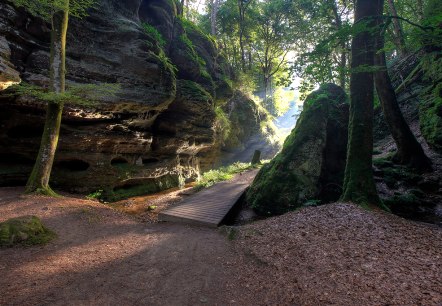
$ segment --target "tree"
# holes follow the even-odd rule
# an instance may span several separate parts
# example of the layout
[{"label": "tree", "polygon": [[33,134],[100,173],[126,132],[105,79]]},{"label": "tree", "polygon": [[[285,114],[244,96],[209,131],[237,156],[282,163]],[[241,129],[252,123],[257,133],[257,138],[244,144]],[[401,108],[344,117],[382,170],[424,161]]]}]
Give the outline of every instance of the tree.
[{"label": "tree", "polygon": [[373,176],[372,163],[373,141],[373,96],[374,86],[372,69],[374,62],[374,55],[375,35],[374,30],[376,25],[375,18],[378,11],[377,6],[380,0],[357,0],[355,6],[355,15],[354,28],[358,29],[353,38],[351,51],[352,59],[351,63],[350,98],[349,139],[347,153],[347,158],[342,199],[344,201],[349,201],[363,205],[373,205],[380,206],[382,205],[377,192]]},{"label": "tree", "polygon": [[267,99],[270,93],[269,91],[270,83],[275,74],[281,71],[286,63],[286,58],[288,53],[291,49],[292,34],[290,24],[287,18],[287,13],[290,8],[290,3],[283,0],[264,1],[259,3],[259,8],[255,17],[257,21],[256,35],[251,45],[257,57],[262,74],[264,93],[264,105],[268,107]]},{"label": "tree", "polygon": [[245,52],[244,39],[246,28],[246,15],[247,9],[249,6],[253,1],[254,0],[237,0],[239,16],[238,23],[239,21],[239,41],[241,56],[241,66],[244,71],[245,69],[245,62],[246,64]]},{"label": "tree", "polygon": [[[394,34],[393,37],[393,41],[396,46],[399,55],[403,56],[407,54],[408,52],[406,44],[402,27],[399,19],[397,18],[392,18],[393,30]],[[395,0],[387,0],[389,11],[391,16],[395,17],[399,16],[398,15],[394,1]],[[381,12],[381,16],[383,12],[384,11]]]},{"label": "tree", "polygon": [[[15,5],[24,7],[32,14],[43,18],[51,23],[50,67],[50,80],[49,89],[57,95],[62,96],[65,92],[65,79],[66,37],[68,26],[69,15],[80,17],[85,16],[87,8],[93,5],[94,0],[12,0]],[[26,192],[36,192],[49,195],[56,195],[49,186],[49,181],[58,141],[60,129],[62,113],[64,104],[63,99],[48,101],[44,129],[37,158],[34,166],[26,186]]]},{"label": "tree", "polygon": [[217,22],[217,18],[219,6],[219,1],[221,0],[211,0],[211,9],[210,13],[211,13],[210,17],[211,25],[211,34],[215,36],[216,36],[217,32],[217,28],[216,26]]},{"label": "tree", "polygon": [[394,158],[395,161],[401,164],[407,164],[416,169],[426,171],[431,169],[431,162],[425,154],[421,146],[414,136],[405,120],[399,107],[395,91],[392,85],[390,77],[387,70],[384,46],[385,43],[384,30],[388,24],[384,23],[383,14],[384,0],[379,0],[378,12],[376,38],[376,52],[374,62],[376,69],[374,76],[377,94],[378,94],[383,112],[391,133],[397,145],[397,152]]},{"label": "tree", "polygon": [[291,68],[298,78],[302,79],[300,90],[303,98],[317,85],[330,82],[339,84],[346,90],[349,77],[349,48],[351,36],[351,20],[353,13],[353,2],[346,0],[321,0],[309,1],[305,0],[296,2],[296,11],[297,27],[303,30],[297,32],[296,43],[296,49],[297,57]]}]

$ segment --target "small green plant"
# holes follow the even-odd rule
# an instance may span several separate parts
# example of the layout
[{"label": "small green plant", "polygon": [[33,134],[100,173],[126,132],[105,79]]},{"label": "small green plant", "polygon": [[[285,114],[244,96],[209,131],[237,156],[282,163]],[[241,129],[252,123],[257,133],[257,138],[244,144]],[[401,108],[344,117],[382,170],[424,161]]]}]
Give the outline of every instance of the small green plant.
[{"label": "small green plant", "polygon": [[262,164],[253,166],[252,167],[251,163],[245,163],[237,162],[228,166],[213,170],[210,170],[204,173],[199,181],[194,188],[194,189],[198,191],[202,189],[210,187],[219,182],[229,180],[233,178],[236,174],[241,173],[248,170],[255,169],[262,166]]},{"label": "small green plant", "polygon": [[164,69],[168,69],[174,73],[175,74],[178,70],[178,68],[173,64],[171,60],[166,54],[163,50],[160,50],[159,54],[157,55],[162,64]]},{"label": "small green plant", "polygon": [[101,199],[103,195],[103,190],[99,189],[101,190],[98,190],[86,196],[86,199],[92,200],[93,199]]},{"label": "small green plant", "polygon": [[166,42],[162,35],[156,28],[151,25],[147,23],[142,23],[142,26],[146,34],[156,42],[157,42],[159,48],[164,48],[166,44]]},{"label": "small green plant", "polygon": [[232,241],[233,240],[237,237],[238,232],[234,227],[233,229],[232,227],[228,229],[228,233],[227,236],[228,240]]}]

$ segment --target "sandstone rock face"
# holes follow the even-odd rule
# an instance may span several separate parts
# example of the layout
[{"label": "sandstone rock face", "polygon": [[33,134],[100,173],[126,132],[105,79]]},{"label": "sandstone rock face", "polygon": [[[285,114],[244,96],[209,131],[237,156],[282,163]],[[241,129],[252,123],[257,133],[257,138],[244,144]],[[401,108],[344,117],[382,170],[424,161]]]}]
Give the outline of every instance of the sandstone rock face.
[{"label": "sandstone rock face", "polygon": [[10,54],[11,52],[8,43],[4,37],[0,37],[0,91],[8,88],[9,86],[20,83],[21,79],[20,79],[18,71],[15,70],[14,67],[10,61]]},{"label": "sandstone rock face", "polygon": [[[212,42],[177,17],[177,8],[172,0],[132,0],[126,1],[100,0],[96,9],[91,10],[89,16],[82,20],[71,18],[68,31],[67,60],[67,84],[90,83],[118,83],[122,88],[115,96],[104,98],[92,107],[66,106],[64,111],[60,138],[51,180],[52,187],[77,192],[90,192],[101,189],[108,199],[118,199],[126,196],[152,192],[180,185],[198,177],[201,168],[212,167],[221,156],[215,125],[214,101],[227,101],[232,93],[225,81],[225,64]],[[49,47],[50,33],[47,24],[6,2],[0,2],[0,78],[14,81],[15,74],[27,82],[43,86],[48,84]],[[37,154],[44,120],[45,104],[26,97],[14,98],[0,94],[0,185],[24,184]],[[143,22],[156,27],[167,43],[162,48],[143,28]],[[192,59],[203,59],[196,63],[188,60],[190,54]],[[176,45],[179,40],[185,45]]]},{"label": "sandstone rock face", "polygon": [[251,161],[255,150],[260,150],[262,159],[270,159],[277,153],[280,148],[279,142],[276,133],[271,124],[264,126],[261,123],[268,121],[268,114],[258,107],[254,101],[239,91],[236,91],[223,108],[230,119],[234,127],[222,147],[223,154],[221,161],[224,164],[229,164],[236,161],[247,162]]},{"label": "sandstone rock face", "polygon": [[304,204],[310,200],[318,200],[325,202],[336,200],[340,195],[344,175],[348,134],[348,105],[345,92],[339,87],[333,84],[326,84],[308,96],[304,104],[304,109],[295,128],[285,141],[282,151],[268,164],[261,169],[247,193],[247,202],[261,215],[281,214],[294,209]]}]

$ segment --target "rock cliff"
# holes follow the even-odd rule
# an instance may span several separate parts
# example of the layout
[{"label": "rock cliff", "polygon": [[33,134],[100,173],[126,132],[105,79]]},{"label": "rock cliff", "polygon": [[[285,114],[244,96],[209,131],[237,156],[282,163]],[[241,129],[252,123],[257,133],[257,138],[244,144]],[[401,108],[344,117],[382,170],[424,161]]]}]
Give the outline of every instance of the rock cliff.
[{"label": "rock cliff", "polygon": [[[118,83],[121,88],[115,96],[104,98],[91,107],[67,106],[64,111],[60,138],[51,185],[70,191],[87,192],[103,189],[110,199],[160,190],[179,185],[197,178],[200,171],[220,163],[223,145],[217,125],[216,105],[227,105],[231,99],[237,99],[229,84],[229,68],[213,41],[192,24],[177,16],[176,2],[167,0],[101,0],[84,20],[71,19],[68,32],[67,59],[67,84],[83,84]],[[50,32],[47,24],[5,1],[0,6],[0,90],[21,80],[43,86],[48,85],[49,41]],[[44,103],[25,97],[11,96],[0,93],[0,185],[23,184],[28,176],[38,149],[44,118]],[[251,125],[257,127],[248,137],[257,137],[262,145],[267,143],[266,136],[259,131],[260,118]],[[241,139],[237,145],[247,150],[247,139]],[[244,109],[254,107],[243,96]]]}]

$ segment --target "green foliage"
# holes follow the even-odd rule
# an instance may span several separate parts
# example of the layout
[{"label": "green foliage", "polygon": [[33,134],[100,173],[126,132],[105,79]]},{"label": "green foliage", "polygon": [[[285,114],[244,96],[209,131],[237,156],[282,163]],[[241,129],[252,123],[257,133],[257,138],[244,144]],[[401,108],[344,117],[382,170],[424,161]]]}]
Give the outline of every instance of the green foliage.
[{"label": "green foliage", "polygon": [[25,216],[7,220],[7,221],[0,223],[0,247],[10,247],[19,244],[28,246],[33,245],[39,245],[47,243],[55,237],[55,233],[50,230],[43,225],[39,218],[32,216]]},{"label": "green foliage", "polygon": [[186,34],[182,34],[179,38],[182,43],[186,46],[188,55],[201,67],[205,67],[206,63],[205,62],[198,54],[195,50],[195,48],[192,41],[190,40]]},{"label": "green foliage", "polygon": [[398,165],[393,163],[394,151],[386,156],[379,158],[373,158],[373,165],[380,170],[380,175],[388,187],[393,188],[397,187],[398,182],[404,182],[405,184],[414,185],[421,177],[412,171],[414,170],[402,165]]},{"label": "green foliage", "polygon": [[[66,11],[66,0],[10,0],[13,4],[19,7],[23,7],[29,11],[32,15],[40,17],[48,21],[50,21],[52,14],[58,11]],[[96,0],[69,0],[69,14],[75,17],[82,18],[88,15],[87,13],[87,9],[92,7],[96,4]]]},{"label": "green foliage", "polygon": [[221,134],[222,138],[224,142],[230,135],[232,127],[229,119],[228,116],[219,105],[218,107],[215,107],[216,120],[216,124],[217,130],[219,130]]},{"label": "green foliage", "polygon": [[96,199],[100,200],[102,198],[103,194],[103,190],[101,189],[98,190],[86,196],[86,199],[93,200],[91,199]]},{"label": "green foliage", "polygon": [[432,148],[442,153],[442,56],[439,48],[436,44],[431,46],[427,46],[429,49],[434,51],[428,53],[421,59],[422,69],[424,72],[424,78],[430,85],[421,92],[421,102],[419,106],[419,115],[421,131],[426,140]]},{"label": "green foliage", "polygon": [[200,85],[199,84],[192,81],[186,80],[181,80],[179,81],[180,87],[180,92],[183,97],[186,97],[192,100],[196,100],[201,101],[207,103],[212,103],[212,96]]},{"label": "green foliage", "polygon": [[162,35],[156,28],[151,25],[147,23],[142,23],[142,27],[143,27],[145,33],[152,39],[157,43],[158,47],[162,49],[165,47],[166,43],[166,42]]},{"label": "green foliage", "polygon": [[243,163],[237,162],[226,167],[222,167],[218,169],[214,170],[210,170],[204,173],[201,178],[197,184],[194,188],[197,190],[201,190],[201,189],[210,187],[215,184],[219,182],[232,179],[235,175],[248,170],[254,169],[260,165],[253,166],[249,163]]},{"label": "green foliage", "polygon": [[61,94],[50,91],[48,89],[22,82],[21,84],[11,87],[12,91],[12,95],[28,96],[43,102],[86,106],[92,106],[99,102],[100,100],[114,98],[120,89],[120,84],[114,84],[105,83],[101,84],[77,84],[68,86],[66,92]]}]

